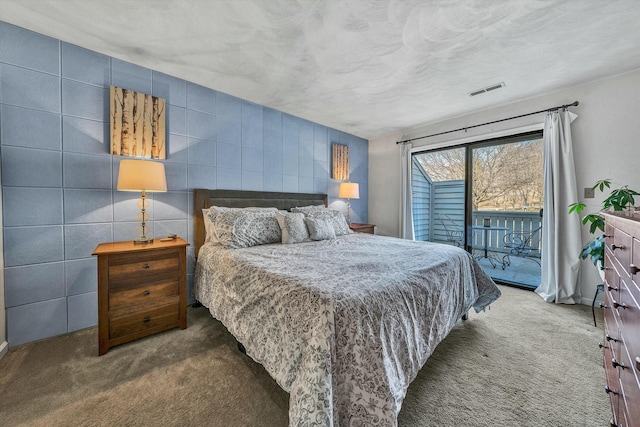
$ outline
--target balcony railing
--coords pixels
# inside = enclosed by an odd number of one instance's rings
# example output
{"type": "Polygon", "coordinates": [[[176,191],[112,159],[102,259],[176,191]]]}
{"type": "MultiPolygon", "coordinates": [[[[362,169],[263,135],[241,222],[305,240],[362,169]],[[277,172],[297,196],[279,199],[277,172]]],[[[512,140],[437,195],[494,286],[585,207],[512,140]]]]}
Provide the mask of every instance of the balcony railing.
{"type": "MultiPolygon", "coordinates": [[[[472,216],[472,226],[479,227],[483,227],[486,218],[492,227],[504,227],[505,229],[488,230],[481,232],[477,229],[469,228],[467,235],[469,242],[473,248],[483,249],[485,244],[484,239],[486,235],[487,241],[487,250],[494,252],[509,253],[510,249],[505,247],[504,243],[505,235],[512,232],[530,233],[541,226],[542,218],[538,212],[516,212],[494,211],[473,211],[472,216]]],[[[446,235],[442,225],[437,219],[439,214],[435,211],[433,216],[435,220],[428,222],[433,228],[431,235],[431,241],[446,243],[446,235]]],[[[532,252],[531,256],[539,255],[541,247],[540,237],[536,236],[531,240],[532,252]]],[[[463,216],[461,212],[459,215],[451,214],[450,215],[461,231],[463,228],[463,216]]],[[[422,224],[413,224],[419,226],[422,224]]]]}

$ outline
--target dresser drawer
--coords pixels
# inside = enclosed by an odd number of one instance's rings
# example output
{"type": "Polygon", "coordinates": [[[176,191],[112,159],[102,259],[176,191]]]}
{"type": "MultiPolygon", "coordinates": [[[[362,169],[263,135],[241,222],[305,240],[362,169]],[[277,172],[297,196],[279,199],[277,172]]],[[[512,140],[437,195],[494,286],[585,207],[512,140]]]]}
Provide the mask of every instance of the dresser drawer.
{"type": "Polygon", "coordinates": [[[631,361],[623,343],[621,347],[619,363],[621,363],[625,368],[618,367],[619,381],[621,386],[620,405],[624,407],[627,418],[636,420],[640,419],[640,405],[636,397],[640,395],[640,387],[638,383],[638,380],[634,372],[635,368],[631,361]]]}
{"type": "Polygon", "coordinates": [[[605,336],[605,344],[609,349],[612,354],[609,358],[616,357],[619,352],[619,349],[621,340],[618,314],[612,307],[611,293],[605,290],[604,295],[603,307],[605,336]]]}
{"type": "Polygon", "coordinates": [[[144,331],[165,325],[178,322],[179,318],[179,304],[177,303],[162,306],[152,309],[139,312],[110,319],[109,324],[109,330],[110,340],[139,332],[144,331]]]}
{"type": "Polygon", "coordinates": [[[621,274],[623,271],[625,275],[629,275],[627,268],[631,261],[632,237],[628,234],[621,230],[615,227],[613,237],[613,244],[617,248],[613,250],[613,246],[610,246],[613,252],[613,254],[619,263],[618,266],[621,267],[621,274]]]}
{"type": "Polygon", "coordinates": [[[607,284],[614,288],[619,289],[618,287],[620,280],[621,274],[620,274],[622,267],[615,259],[614,255],[609,248],[606,248],[605,253],[605,280],[607,284]]]}
{"type": "Polygon", "coordinates": [[[178,278],[173,278],[158,281],[145,283],[127,287],[117,287],[109,290],[109,310],[116,310],[121,308],[133,306],[161,299],[172,296],[178,296],[180,291],[178,278]]]}
{"type": "Polygon", "coordinates": [[[620,385],[618,379],[618,372],[612,367],[610,362],[612,357],[611,353],[608,348],[605,347],[604,351],[603,360],[606,378],[606,388],[611,404],[614,421],[618,422],[618,414],[620,399],[620,385]]]}
{"type": "Polygon", "coordinates": [[[622,280],[621,300],[620,302],[625,305],[626,309],[619,309],[622,328],[623,341],[629,353],[630,359],[634,364],[631,368],[635,371],[637,376],[640,377],[640,371],[635,369],[635,358],[640,356],[640,304],[640,292],[636,289],[634,284],[627,280],[622,280]]]}
{"type": "Polygon", "coordinates": [[[179,257],[177,252],[165,252],[160,253],[142,254],[138,256],[124,256],[120,257],[114,256],[110,258],[108,267],[109,281],[118,281],[138,277],[142,278],[159,274],[168,273],[178,273],[180,269],[179,257]]]}

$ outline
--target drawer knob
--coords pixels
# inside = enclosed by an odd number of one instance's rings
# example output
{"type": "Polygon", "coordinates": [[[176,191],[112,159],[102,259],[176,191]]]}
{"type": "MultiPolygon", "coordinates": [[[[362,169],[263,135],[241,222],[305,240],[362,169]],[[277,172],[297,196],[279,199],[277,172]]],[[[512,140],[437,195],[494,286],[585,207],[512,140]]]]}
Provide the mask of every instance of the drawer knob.
{"type": "Polygon", "coordinates": [[[615,358],[612,358],[611,363],[614,368],[620,367],[620,368],[624,369],[627,367],[622,363],[618,362],[615,358]]]}
{"type": "Polygon", "coordinates": [[[629,270],[632,275],[634,275],[639,272],[640,272],[640,269],[633,264],[630,264],[629,266],[629,270]]]}
{"type": "Polygon", "coordinates": [[[603,303],[600,303],[599,306],[600,308],[605,309],[609,307],[605,304],[603,303]]]}
{"type": "Polygon", "coordinates": [[[609,348],[609,347],[602,343],[600,343],[598,344],[599,348],[603,349],[601,348],[609,348]]]}
{"type": "Polygon", "coordinates": [[[617,339],[613,337],[608,334],[606,334],[605,337],[606,340],[609,341],[618,342],[618,339],[617,339]]]}
{"type": "Polygon", "coordinates": [[[150,317],[145,317],[143,321],[145,322],[143,323],[147,323],[151,320],[150,317]]]}
{"type": "Polygon", "coordinates": [[[616,395],[619,394],[618,391],[615,390],[610,388],[607,384],[605,387],[605,392],[608,394],[612,394],[616,395]]]}
{"type": "Polygon", "coordinates": [[[626,309],[626,307],[627,307],[625,303],[619,303],[614,300],[613,303],[613,305],[616,309],[622,307],[620,308],[626,309]]]}
{"type": "Polygon", "coordinates": [[[623,245],[618,245],[620,246],[613,244],[611,246],[612,251],[615,251],[617,249],[625,249],[625,246],[623,245]]]}
{"type": "Polygon", "coordinates": [[[619,291],[619,288],[611,286],[612,285],[607,284],[607,287],[609,291],[619,291]]]}
{"type": "Polygon", "coordinates": [[[149,296],[151,292],[149,290],[145,290],[143,293],[144,296],[149,296]]]}
{"type": "Polygon", "coordinates": [[[149,269],[150,267],[150,265],[148,264],[144,264],[143,267],[143,269],[149,269]]]}

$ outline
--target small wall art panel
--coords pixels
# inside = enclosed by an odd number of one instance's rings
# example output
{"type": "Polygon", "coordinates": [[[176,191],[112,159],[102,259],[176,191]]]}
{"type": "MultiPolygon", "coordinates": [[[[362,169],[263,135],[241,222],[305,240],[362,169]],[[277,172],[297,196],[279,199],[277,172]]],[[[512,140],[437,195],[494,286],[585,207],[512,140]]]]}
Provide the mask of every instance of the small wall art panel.
{"type": "Polygon", "coordinates": [[[110,115],[111,155],[157,159],[166,159],[166,115],[166,99],[110,85],[110,115]]]}
{"type": "Polygon", "coordinates": [[[332,151],[333,171],[332,178],[336,180],[349,180],[349,170],[349,150],[347,145],[337,144],[332,144],[332,151]]]}

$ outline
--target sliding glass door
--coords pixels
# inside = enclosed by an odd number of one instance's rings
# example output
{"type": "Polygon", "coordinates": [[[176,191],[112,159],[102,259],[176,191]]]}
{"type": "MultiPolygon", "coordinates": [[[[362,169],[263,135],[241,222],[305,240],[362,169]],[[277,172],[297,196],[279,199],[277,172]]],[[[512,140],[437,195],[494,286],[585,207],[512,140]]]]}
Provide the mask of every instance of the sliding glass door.
{"type": "Polygon", "coordinates": [[[542,220],[543,184],[542,180],[543,156],[541,131],[513,137],[483,141],[455,147],[414,153],[412,160],[413,211],[415,239],[457,245],[470,251],[483,269],[496,281],[532,288],[540,284],[540,240],[542,220]]]}

